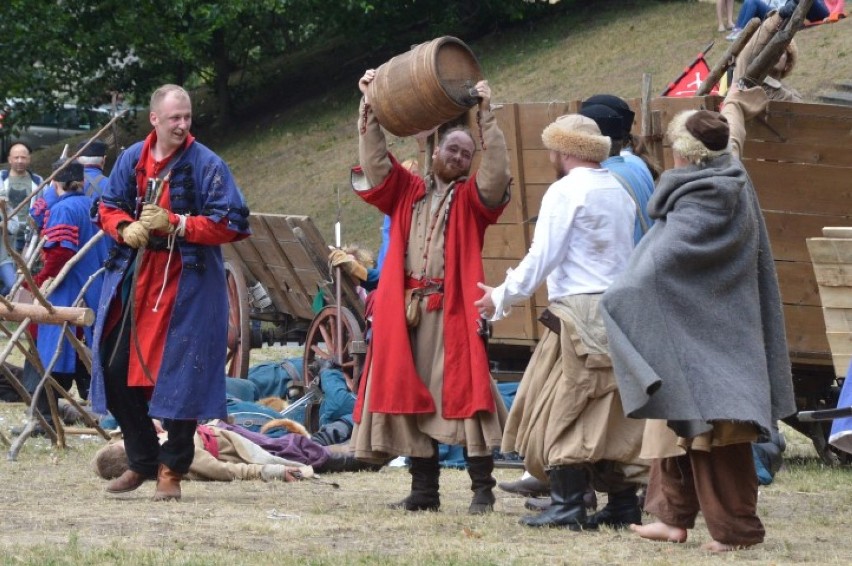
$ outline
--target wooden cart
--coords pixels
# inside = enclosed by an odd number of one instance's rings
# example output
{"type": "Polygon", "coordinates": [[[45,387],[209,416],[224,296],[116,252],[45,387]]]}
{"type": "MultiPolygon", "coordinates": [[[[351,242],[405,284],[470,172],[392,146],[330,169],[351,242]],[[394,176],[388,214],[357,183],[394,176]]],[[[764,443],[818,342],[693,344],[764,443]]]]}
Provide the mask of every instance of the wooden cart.
{"type": "Polygon", "coordinates": [[[249,365],[249,350],[266,344],[295,342],[304,345],[302,382],[296,386],[309,387],[313,378],[309,369],[315,360],[326,360],[340,363],[351,384],[358,383],[366,351],[364,307],[353,280],[344,273],[340,282],[340,304],[336,300],[336,287],[328,261],[329,248],[309,217],[296,215],[252,214],[249,219],[253,235],[249,239],[224,246],[230,309],[226,374],[233,377],[246,377],[249,365]],[[325,305],[315,312],[315,305],[319,302],[325,305]]]}

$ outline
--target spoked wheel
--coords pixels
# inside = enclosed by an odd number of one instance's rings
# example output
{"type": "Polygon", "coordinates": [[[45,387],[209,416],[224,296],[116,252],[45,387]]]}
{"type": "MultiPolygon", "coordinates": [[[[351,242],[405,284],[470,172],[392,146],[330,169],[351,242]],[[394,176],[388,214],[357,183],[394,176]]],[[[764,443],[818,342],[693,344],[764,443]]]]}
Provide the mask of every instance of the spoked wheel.
{"type": "Polygon", "coordinates": [[[229,309],[227,342],[226,375],[237,378],[247,378],[250,358],[250,308],[248,298],[248,290],[245,278],[239,266],[224,262],[228,295],[228,305],[229,309]]]}
{"type": "Polygon", "coordinates": [[[353,344],[363,344],[363,334],[356,318],[346,307],[340,309],[342,325],[342,337],[338,344],[337,331],[338,308],[334,306],[326,306],[314,318],[309,328],[306,340],[304,354],[304,367],[305,385],[309,386],[314,377],[309,370],[313,361],[340,362],[347,382],[353,390],[360,377],[363,361],[359,353],[353,351],[353,344]]]}
{"type": "MultiPolygon", "coordinates": [[[[337,334],[338,308],[334,306],[328,306],[319,312],[312,321],[306,338],[303,361],[304,388],[308,389],[315,377],[311,370],[315,362],[330,362],[340,363],[342,372],[350,390],[356,390],[361,371],[362,357],[358,352],[358,345],[363,345],[362,332],[354,315],[345,307],[340,308],[340,319],[342,323],[340,340],[337,334]]],[[[319,402],[313,402],[306,406],[304,425],[312,433],[319,429],[319,402]]]]}

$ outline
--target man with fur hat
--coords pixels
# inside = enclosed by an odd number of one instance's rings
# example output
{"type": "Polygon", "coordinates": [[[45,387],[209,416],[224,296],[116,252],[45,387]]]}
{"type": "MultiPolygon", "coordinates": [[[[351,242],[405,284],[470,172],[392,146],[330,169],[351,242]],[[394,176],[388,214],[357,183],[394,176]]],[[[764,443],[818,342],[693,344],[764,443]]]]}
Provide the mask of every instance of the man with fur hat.
{"type": "Polygon", "coordinates": [[[473,497],[467,512],[474,514],[491,512],[495,500],[492,449],[499,445],[506,411],[491,375],[484,341],[479,333],[480,316],[473,304],[484,272],[480,257],[486,227],[496,222],[509,200],[510,171],[506,142],[490,106],[491,89],[484,79],[475,85],[481,119],[482,157],[478,171],[469,174],[477,146],[470,132],[457,126],[444,131],[434,151],[432,173],[424,178],[406,169],[388,152],[385,138],[369,102],[369,85],[375,78],[375,70],[367,70],[358,85],[364,95],[359,112],[359,153],[361,169],[352,172],[357,195],[390,217],[390,241],[374,301],[373,333],[353,415],[356,423],[351,442],[357,458],[380,464],[397,455],[410,456],[411,493],[392,507],[412,511],[436,510],[440,507],[438,443],[464,446],[473,497]]]}
{"type": "Polygon", "coordinates": [[[616,179],[599,163],[609,156],[611,143],[592,119],[576,114],[562,116],[544,130],[542,138],[559,179],[549,187],[543,198],[530,250],[515,270],[509,270],[505,281],[495,288],[479,283],[485,294],[475,303],[483,316],[496,321],[508,315],[511,306],[532,296],[543,280],[547,282],[549,306],[541,321],[548,327],[538,344],[523,377],[504,432],[502,451],[523,454],[526,469],[539,480],[549,479],[552,505],[537,516],[524,517],[520,523],[532,527],[557,526],[578,530],[596,526],[588,522],[583,496],[590,481],[597,489],[611,493],[632,492],[610,520],[615,527],[642,521],[634,484],[627,476],[627,465],[636,464],[643,427],[642,422],[624,418],[608,354],[607,339],[598,310],[600,297],[624,268],[632,251],[636,205],[616,179]]]}
{"type": "MultiPolygon", "coordinates": [[[[732,145],[728,120],[717,112],[692,110],[677,114],[667,129],[676,167],[662,175],[648,208],[656,224],[633,255],[626,270],[604,294],[602,308],[618,383],[626,415],[648,419],[641,456],[652,459],[645,509],[659,518],[657,523],[632,527],[642,538],[683,543],[701,510],[713,540],[704,547],[716,553],[761,543],[766,532],[756,512],[758,482],[750,442],[769,435],[776,421],[796,412],[780,295],[769,239],[755,192],[742,163],[730,149],[742,146],[742,138],[732,145]]],[[[758,87],[728,97],[724,112],[742,121],[744,112],[755,110],[754,94],[765,96],[758,87]]]]}

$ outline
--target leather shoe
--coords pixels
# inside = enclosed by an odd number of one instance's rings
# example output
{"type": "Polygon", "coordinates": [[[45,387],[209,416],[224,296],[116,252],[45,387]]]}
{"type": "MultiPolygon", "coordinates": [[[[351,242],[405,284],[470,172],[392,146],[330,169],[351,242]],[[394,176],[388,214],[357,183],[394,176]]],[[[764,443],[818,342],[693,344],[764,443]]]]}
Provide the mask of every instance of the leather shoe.
{"type": "Polygon", "coordinates": [[[153,501],[179,501],[181,498],[181,492],[180,483],[183,476],[175,472],[163,464],[159,464],[157,483],[155,493],[153,497],[153,501]]]}
{"type": "Polygon", "coordinates": [[[550,488],[548,484],[539,480],[532,476],[512,482],[502,482],[497,485],[503,491],[520,495],[526,497],[538,497],[545,496],[550,494],[550,488]]]}
{"type": "Polygon", "coordinates": [[[106,488],[106,492],[115,494],[126,493],[138,489],[144,482],[154,478],[147,477],[132,470],[128,469],[120,476],[110,481],[106,488]]]}

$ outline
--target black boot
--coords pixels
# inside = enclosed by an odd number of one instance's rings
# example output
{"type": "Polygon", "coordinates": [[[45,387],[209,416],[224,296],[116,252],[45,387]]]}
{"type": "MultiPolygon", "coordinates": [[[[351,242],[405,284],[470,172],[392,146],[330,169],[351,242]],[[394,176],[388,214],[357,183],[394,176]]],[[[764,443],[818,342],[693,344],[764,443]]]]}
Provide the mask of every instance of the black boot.
{"type": "Polygon", "coordinates": [[[632,524],[641,524],[641,517],[642,513],[639,504],[636,487],[632,487],[622,491],[608,494],[608,500],[606,506],[600,511],[588,518],[588,528],[592,529],[596,528],[600,525],[605,525],[614,528],[625,528],[632,524]]]}
{"type": "Polygon", "coordinates": [[[468,510],[468,514],[475,515],[493,512],[494,504],[496,500],[492,490],[496,485],[496,480],[493,476],[494,462],[493,457],[489,455],[481,457],[467,457],[467,467],[468,473],[471,479],[471,489],[473,492],[473,497],[468,510]]]}
{"type": "Polygon", "coordinates": [[[440,470],[437,449],[434,456],[429,458],[421,458],[409,457],[410,463],[409,472],[412,476],[411,487],[411,492],[404,500],[388,505],[392,509],[401,509],[409,511],[436,511],[440,508],[439,487],[439,480],[440,470]]]}
{"type": "Polygon", "coordinates": [[[572,530],[577,531],[586,528],[587,517],[583,497],[587,489],[588,481],[585,468],[577,467],[563,467],[549,470],[548,475],[550,479],[551,493],[551,506],[546,510],[535,516],[528,516],[521,519],[520,523],[526,526],[537,527],[566,527],[572,530]]]}

